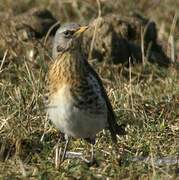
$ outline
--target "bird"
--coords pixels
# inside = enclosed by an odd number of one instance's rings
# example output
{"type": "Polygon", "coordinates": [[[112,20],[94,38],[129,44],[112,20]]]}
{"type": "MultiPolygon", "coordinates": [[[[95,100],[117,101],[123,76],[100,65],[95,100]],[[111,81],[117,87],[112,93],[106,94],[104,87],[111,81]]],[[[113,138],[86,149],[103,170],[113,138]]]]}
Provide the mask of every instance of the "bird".
{"type": "Polygon", "coordinates": [[[57,31],[54,38],[52,53],[53,61],[50,66],[47,77],[47,91],[48,89],[47,98],[47,113],[49,118],[58,130],[59,129],[65,136],[66,142],[61,161],[63,162],[66,156],[67,149],[71,138],[80,139],[84,139],[92,145],[92,148],[90,162],[94,162],[94,149],[96,134],[104,129],[108,129],[110,131],[113,142],[117,143],[117,135],[122,135],[126,134],[125,129],[122,125],[117,124],[114,112],[106,91],[103,85],[102,81],[97,73],[89,63],[83,48],[82,38],[84,33],[90,26],[82,26],[77,23],[68,23],[60,27],[57,31]]]}

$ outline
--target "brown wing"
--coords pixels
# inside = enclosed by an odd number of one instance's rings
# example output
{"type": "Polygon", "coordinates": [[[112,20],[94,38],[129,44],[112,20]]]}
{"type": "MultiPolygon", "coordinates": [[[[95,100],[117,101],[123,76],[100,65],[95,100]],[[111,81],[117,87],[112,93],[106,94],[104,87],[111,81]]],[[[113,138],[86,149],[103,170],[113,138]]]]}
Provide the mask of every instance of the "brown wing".
{"type": "Polygon", "coordinates": [[[117,134],[120,135],[125,135],[126,133],[124,127],[117,124],[114,112],[111,104],[108,98],[105,88],[104,89],[103,84],[99,76],[98,75],[87,61],[86,67],[87,66],[89,70],[97,80],[98,81],[101,88],[101,91],[102,95],[106,102],[108,110],[107,116],[108,128],[110,131],[112,138],[112,139],[115,143],[117,140],[116,136],[117,134]]]}

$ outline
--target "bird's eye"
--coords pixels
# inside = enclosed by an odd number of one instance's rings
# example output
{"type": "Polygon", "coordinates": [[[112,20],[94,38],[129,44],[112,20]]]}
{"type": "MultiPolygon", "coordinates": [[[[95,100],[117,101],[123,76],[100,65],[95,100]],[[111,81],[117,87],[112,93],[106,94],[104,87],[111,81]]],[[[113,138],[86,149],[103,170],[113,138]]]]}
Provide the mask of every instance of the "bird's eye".
{"type": "Polygon", "coordinates": [[[56,48],[57,52],[59,52],[63,51],[63,49],[59,44],[56,48]]]}
{"type": "Polygon", "coordinates": [[[69,38],[70,37],[72,36],[74,32],[72,31],[67,30],[67,31],[64,32],[65,37],[69,38]]]}

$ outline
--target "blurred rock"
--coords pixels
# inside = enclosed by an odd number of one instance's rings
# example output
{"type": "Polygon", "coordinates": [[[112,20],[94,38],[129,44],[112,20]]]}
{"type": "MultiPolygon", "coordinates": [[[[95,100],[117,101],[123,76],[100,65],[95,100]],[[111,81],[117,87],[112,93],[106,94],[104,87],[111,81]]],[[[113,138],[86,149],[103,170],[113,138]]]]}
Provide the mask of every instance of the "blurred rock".
{"type": "Polygon", "coordinates": [[[122,63],[128,64],[129,58],[132,63],[138,63],[142,62],[142,56],[141,45],[143,40],[144,55],[150,62],[159,64],[164,66],[168,66],[171,62],[169,58],[165,54],[161,47],[157,41],[157,32],[156,25],[154,22],[144,18],[138,14],[133,14],[128,17],[122,17],[118,15],[112,15],[108,15],[102,18],[99,18],[90,24],[91,28],[86,33],[84,37],[84,43],[86,47],[87,54],[90,50],[91,43],[94,31],[96,25],[97,29],[95,36],[95,38],[91,54],[91,58],[101,61],[103,60],[109,63],[110,62],[116,64],[122,63]]]}
{"type": "Polygon", "coordinates": [[[119,38],[113,27],[111,23],[109,22],[104,18],[100,18],[92,22],[88,31],[87,30],[83,38],[86,51],[87,54],[91,51],[91,58],[96,59],[99,61],[103,61],[104,60],[109,63],[111,60],[111,58],[114,63],[116,62],[116,57],[125,61],[129,56],[129,51],[128,46],[126,40],[122,38],[120,40],[119,38]],[[94,34],[95,36],[94,43],[91,48],[91,43],[94,34]],[[95,25],[96,27],[97,25],[95,35],[94,33],[95,25]],[[118,48],[119,46],[120,48],[120,49],[118,48]],[[92,52],[91,50],[89,49],[92,49],[92,52]]]}
{"type": "MultiPolygon", "coordinates": [[[[16,57],[21,55],[26,56],[27,54],[30,58],[31,61],[36,53],[38,53],[34,51],[36,51],[38,47],[44,48],[42,42],[36,40],[42,38],[46,35],[48,31],[57,21],[53,16],[51,12],[46,9],[42,8],[34,8],[24,13],[15,16],[12,14],[8,14],[5,12],[1,12],[0,16],[3,16],[4,13],[4,17],[0,23],[0,30],[1,28],[0,37],[0,56],[2,56],[4,51],[8,49],[10,53],[7,53],[11,56],[9,57],[11,60],[11,57],[16,57]]],[[[57,27],[52,30],[51,35],[55,33],[57,27]]]]}
{"type": "MultiPolygon", "coordinates": [[[[28,35],[29,33],[31,34],[37,38],[39,38],[43,37],[47,33],[51,26],[55,24],[57,21],[53,16],[51,12],[49,10],[42,8],[34,8],[22,14],[15,16],[12,20],[15,25],[15,26],[17,30],[20,30],[24,29],[28,35]]],[[[52,32],[52,34],[54,34],[57,28],[56,29],[54,28],[52,32]]]]}
{"type": "MultiPolygon", "coordinates": [[[[109,14],[103,17],[96,19],[90,23],[90,27],[88,31],[85,32],[84,39],[85,50],[87,55],[92,59],[96,59],[100,62],[103,61],[107,63],[119,64],[119,63],[128,65],[129,58],[133,64],[142,62],[142,57],[141,44],[143,44],[144,55],[150,62],[165,66],[168,66],[171,62],[164,52],[161,45],[157,42],[157,29],[155,23],[143,17],[140,14],[134,13],[129,16],[122,16],[114,14],[109,14]],[[92,41],[94,34],[95,36],[94,41],[92,41]]],[[[52,45],[52,37],[49,38],[44,46],[44,40],[46,35],[49,30],[57,21],[49,10],[42,8],[35,8],[15,16],[12,12],[1,12],[0,16],[2,20],[0,23],[1,32],[0,33],[0,57],[2,58],[6,50],[8,49],[8,58],[23,56],[32,61],[34,60],[39,50],[44,49],[47,53],[51,53],[52,45]]],[[[54,35],[59,26],[56,26],[52,31],[50,35],[54,35]]]]}

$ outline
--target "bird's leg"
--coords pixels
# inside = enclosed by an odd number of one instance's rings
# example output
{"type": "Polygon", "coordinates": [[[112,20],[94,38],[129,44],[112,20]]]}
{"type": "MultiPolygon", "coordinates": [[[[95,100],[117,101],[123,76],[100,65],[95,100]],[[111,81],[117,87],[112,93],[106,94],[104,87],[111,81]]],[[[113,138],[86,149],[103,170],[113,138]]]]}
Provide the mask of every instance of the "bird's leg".
{"type": "Polygon", "coordinates": [[[65,159],[66,158],[78,158],[83,159],[81,157],[84,155],[80,152],[71,152],[67,151],[69,143],[71,138],[66,135],[65,134],[65,139],[66,141],[65,146],[63,152],[61,156],[60,162],[62,163],[65,159]]]}
{"type": "Polygon", "coordinates": [[[90,165],[94,164],[95,160],[95,159],[94,155],[95,157],[94,152],[95,140],[95,136],[94,138],[85,138],[85,140],[91,144],[91,155],[90,160],[85,160],[84,158],[85,162],[87,162],[88,164],[92,164],[90,165]]]}
{"type": "Polygon", "coordinates": [[[60,162],[62,163],[65,159],[66,157],[69,158],[79,158],[83,160],[87,163],[91,165],[95,162],[94,155],[94,151],[95,139],[90,139],[88,138],[84,140],[87,140],[91,145],[91,155],[90,160],[88,160],[85,158],[84,158],[82,153],[78,152],[67,152],[67,150],[70,140],[70,136],[69,138],[66,134],[65,136],[66,142],[63,152],[60,162]]]}
{"type": "Polygon", "coordinates": [[[94,162],[94,144],[91,144],[91,154],[90,163],[93,164],[94,162]]]}
{"type": "Polygon", "coordinates": [[[70,141],[70,136],[69,138],[66,134],[65,137],[66,141],[65,145],[64,150],[62,155],[61,162],[63,162],[66,156],[67,149],[70,141]]]}

